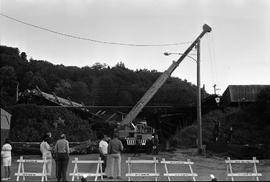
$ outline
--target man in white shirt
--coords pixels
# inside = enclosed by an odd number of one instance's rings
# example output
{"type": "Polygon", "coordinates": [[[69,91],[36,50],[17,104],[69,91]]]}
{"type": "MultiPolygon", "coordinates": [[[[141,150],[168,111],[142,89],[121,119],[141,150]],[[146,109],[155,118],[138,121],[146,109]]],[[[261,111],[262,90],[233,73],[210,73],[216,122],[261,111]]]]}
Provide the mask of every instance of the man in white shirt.
{"type": "MultiPolygon", "coordinates": [[[[105,173],[106,166],[107,162],[108,146],[107,139],[108,139],[107,135],[104,135],[103,133],[101,141],[99,143],[99,151],[101,159],[102,160],[105,162],[102,164],[102,172],[105,173]]],[[[103,176],[106,177],[106,176],[107,175],[103,176]]]]}
{"type": "Polygon", "coordinates": [[[46,167],[47,172],[48,176],[51,176],[52,166],[52,159],[51,148],[47,141],[48,139],[49,138],[45,135],[41,144],[40,145],[40,150],[42,154],[42,158],[47,160],[46,167]]]}
{"type": "Polygon", "coordinates": [[[5,172],[5,178],[2,178],[2,180],[9,180],[11,179],[10,174],[10,170],[12,159],[11,154],[12,146],[10,144],[10,140],[7,138],[5,141],[5,143],[2,148],[1,152],[1,156],[3,160],[3,165],[5,172]]]}

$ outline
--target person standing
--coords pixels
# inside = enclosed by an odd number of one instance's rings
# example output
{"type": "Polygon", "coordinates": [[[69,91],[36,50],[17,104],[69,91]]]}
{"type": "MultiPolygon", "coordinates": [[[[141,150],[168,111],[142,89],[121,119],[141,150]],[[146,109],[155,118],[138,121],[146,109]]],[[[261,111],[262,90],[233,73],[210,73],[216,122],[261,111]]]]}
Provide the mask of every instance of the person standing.
{"type": "Polygon", "coordinates": [[[151,154],[152,153],[153,145],[152,147],[152,142],[150,138],[149,137],[146,141],[146,154],[151,154]]]}
{"type": "Polygon", "coordinates": [[[231,143],[232,142],[233,134],[233,128],[234,127],[230,126],[227,136],[227,143],[231,143]]]}
{"type": "Polygon", "coordinates": [[[153,152],[156,156],[158,154],[159,150],[159,143],[158,134],[155,134],[153,139],[152,140],[153,148],[153,152]]]}
{"type": "Polygon", "coordinates": [[[5,178],[2,178],[2,180],[11,180],[10,170],[12,159],[11,153],[12,149],[12,147],[10,143],[10,139],[8,138],[7,137],[3,146],[2,145],[1,156],[3,161],[3,165],[5,172],[5,178]]]}
{"type": "Polygon", "coordinates": [[[57,165],[57,182],[60,182],[62,178],[62,181],[67,181],[66,175],[69,159],[69,155],[70,151],[69,147],[69,143],[66,139],[66,135],[65,134],[61,134],[60,139],[56,142],[55,149],[57,165]]]}
{"type": "Polygon", "coordinates": [[[134,151],[133,157],[138,156],[136,155],[140,156],[139,151],[140,146],[141,142],[141,138],[140,140],[139,136],[136,136],[135,140],[134,151]]]}
{"type": "Polygon", "coordinates": [[[109,179],[113,179],[114,171],[114,166],[115,160],[117,163],[117,167],[118,171],[117,175],[117,179],[121,179],[121,151],[123,151],[123,146],[122,142],[118,139],[118,135],[115,133],[114,132],[113,139],[109,142],[108,149],[108,153],[110,154],[111,160],[111,168],[110,175],[109,179]]]}
{"type": "Polygon", "coordinates": [[[49,144],[48,143],[48,138],[46,134],[43,138],[43,140],[40,145],[40,150],[42,154],[42,159],[45,160],[45,159],[47,160],[46,165],[46,169],[48,177],[49,176],[51,176],[52,166],[52,157],[51,148],[49,144]]]}
{"type": "Polygon", "coordinates": [[[55,176],[57,176],[57,165],[55,156],[54,147],[54,143],[55,145],[53,138],[52,139],[52,134],[51,132],[47,132],[46,134],[47,138],[47,142],[50,146],[52,150],[51,149],[52,156],[52,160],[53,158],[52,163],[52,168],[55,168],[55,176]]]}
{"type": "MultiPolygon", "coordinates": [[[[102,172],[105,173],[107,162],[108,146],[107,139],[108,139],[107,135],[102,134],[102,138],[100,142],[99,143],[99,151],[101,160],[103,160],[102,167],[102,172]]],[[[104,175],[105,178],[108,176],[104,175]]]]}
{"type": "Polygon", "coordinates": [[[52,137],[52,133],[51,132],[47,132],[46,134],[47,138],[47,143],[51,146],[49,147],[53,150],[51,150],[52,158],[52,169],[55,165],[55,176],[57,176],[57,166],[54,150],[53,151],[54,147],[54,141],[52,137]]]}
{"type": "Polygon", "coordinates": [[[51,132],[47,132],[46,135],[47,139],[47,143],[51,146],[52,149],[53,147],[53,142],[52,133],[51,132]]]}
{"type": "Polygon", "coordinates": [[[218,142],[219,138],[219,137],[220,133],[219,135],[220,130],[219,132],[220,128],[220,122],[218,121],[213,121],[215,122],[213,134],[213,138],[214,142],[218,142]]]}

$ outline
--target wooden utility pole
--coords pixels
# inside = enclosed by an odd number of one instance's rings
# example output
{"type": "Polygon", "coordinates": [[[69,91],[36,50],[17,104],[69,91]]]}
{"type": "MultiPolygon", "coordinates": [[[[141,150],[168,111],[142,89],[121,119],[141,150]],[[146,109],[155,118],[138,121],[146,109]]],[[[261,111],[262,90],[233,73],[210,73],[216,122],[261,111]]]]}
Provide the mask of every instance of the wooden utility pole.
{"type": "Polygon", "coordinates": [[[201,154],[202,154],[203,150],[202,143],[202,129],[201,112],[201,97],[200,80],[200,39],[198,39],[197,42],[197,114],[198,130],[198,153],[201,154]]]}

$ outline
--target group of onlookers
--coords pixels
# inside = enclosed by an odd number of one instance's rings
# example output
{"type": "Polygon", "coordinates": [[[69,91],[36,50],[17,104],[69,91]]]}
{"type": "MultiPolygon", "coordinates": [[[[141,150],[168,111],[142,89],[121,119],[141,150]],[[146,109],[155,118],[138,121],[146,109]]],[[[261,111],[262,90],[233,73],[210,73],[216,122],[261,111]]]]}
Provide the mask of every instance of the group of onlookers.
{"type": "MultiPolygon", "coordinates": [[[[68,141],[65,134],[61,134],[54,146],[53,143],[52,134],[49,132],[45,134],[42,141],[40,144],[40,150],[42,154],[42,158],[46,160],[46,169],[48,178],[52,178],[52,172],[53,158],[55,162],[56,169],[55,173],[56,175],[57,181],[67,181],[66,174],[69,161],[69,156],[70,150],[68,141]]],[[[101,160],[103,161],[102,166],[102,171],[104,174],[104,178],[114,179],[114,174],[115,162],[117,165],[117,174],[116,178],[119,179],[121,178],[121,153],[124,148],[122,142],[118,138],[117,132],[114,134],[112,139],[103,133],[98,135],[100,140],[99,145],[99,152],[101,160]],[[109,168],[107,168],[108,161],[110,162],[109,168]]],[[[6,139],[5,143],[2,148],[1,155],[5,172],[5,177],[1,180],[10,180],[11,154],[12,147],[9,139],[6,139]]],[[[152,152],[156,154],[158,153],[158,138],[156,134],[151,141],[152,152]]]]}
{"type": "Polygon", "coordinates": [[[52,174],[52,163],[53,163],[52,159],[54,158],[56,166],[56,175],[57,181],[67,181],[66,176],[67,169],[69,160],[69,155],[70,151],[69,147],[69,143],[66,139],[66,135],[61,133],[60,138],[56,143],[54,147],[52,137],[50,132],[49,132],[44,136],[43,140],[40,145],[40,150],[42,154],[42,158],[47,160],[46,165],[46,169],[48,177],[50,178],[52,174]]]}
{"type": "MultiPolygon", "coordinates": [[[[59,140],[56,143],[54,147],[52,146],[51,133],[47,133],[44,137],[40,145],[40,150],[42,154],[43,159],[47,160],[46,166],[48,175],[50,178],[52,171],[52,159],[55,158],[56,170],[56,175],[57,181],[66,181],[66,175],[69,159],[69,155],[70,151],[69,147],[69,143],[66,139],[65,133],[61,135],[59,140]]],[[[106,172],[107,162],[108,156],[111,160],[110,170],[107,169],[108,177],[109,179],[113,179],[114,169],[114,164],[116,161],[117,167],[117,179],[120,179],[121,175],[121,151],[123,151],[123,145],[121,141],[117,138],[117,134],[115,134],[112,140],[105,134],[100,134],[99,151],[101,160],[103,161],[102,166],[102,172],[104,173],[104,177],[107,178],[106,172]]]]}
{"type": "MultiPolygon", "coordinates": [[[[53,161],[52,159],[54,158],[56,166],[56,175],[57,181],[67,181],[66,179],[66,175],[69,159],[69,154],[70,152],[69,147],[69,143],[66,139],[65,133],[60,135],[60,138],[56,143],[54,147],[52,137],[50,132],[49,132],[44,135],[42,142],[40,144],[40,150],[42,154],[42,158],[45,160],[46,158],[46,166],[47,176],[50,178],[52,175],[52,167],[53,161]]],[[[11,171],[10,169],[12,161],[12,154],[11,156],[12,147],[10,143],[10,139],[7,138],[3,146],[2,145],[1,156],[5,173],[3,178],[0,180],[4,181],[7,180],[11,180],[11,171]]]]}
{"type": "MultiPolygon", "coordinates": [[[[108,175],[109,180],[110,179],[113,179],[114,172],[114,168],[115,162],[117,165],[117,179],[120,179],[121,177],[121,152],[122,152],[124,148],[122,143],[118,138],[117,134],[114,134],[112,141],[107,135],[103,134],[101,134],[101,140],[99,143],[99,151],[101,159],[102,160],[104,161],[102,165],[102,172],[106,174],[106,170],[108,158],[110,158],[110,169],[111,170],[107,169],[109,177],[108,175]]],[[[105,178],[107,178],[107,175],[104,175],[105,178]]]]}
{"type": "MultiPolygon", "coordinates": [[[[117,165],[117,177],[115,178],[120,179],[121,177],[121,152],[122,152],[124,148],[122,143],[118,138],[118,137],[117,133],[115,133],[112,140],[106,135],[104,134],[100,134],[99,151],[101,160],[105,161],[102,165],[102,172],[105,173],[108,159],[110,159],[110,164],[108,169],[107,170],[108,175],[109,179],[113,179],[114,174],[114,170],[115,162],[117,165]]],[[[156,134],[152,137],[153,138],[147,141],[151,142],[146,146],[150,148],[148,149],[150,153],[155,154],[157,155],[159,151],[159,142],[158,135],[156,134]]],[[[136,144],[134,147],[134,155],[132,156],[136,156],[139,152],[138,148],[139,149],[141,145],[141,140],[138,139],[138,136],[136,139],[136,144]]],[[[107,178],[107,175],[103,176],[107,178]]]]}

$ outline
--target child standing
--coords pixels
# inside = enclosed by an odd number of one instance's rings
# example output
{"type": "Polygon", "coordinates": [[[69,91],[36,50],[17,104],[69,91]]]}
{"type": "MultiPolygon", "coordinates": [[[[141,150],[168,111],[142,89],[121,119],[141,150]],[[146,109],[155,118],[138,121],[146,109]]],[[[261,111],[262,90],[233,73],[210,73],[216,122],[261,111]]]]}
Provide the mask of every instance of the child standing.
{"type": "Polygon", "coordinates": [[[11,180],[10,171],[11,163],[12,159],[11,154],[12,147],[10,143],[10,139],[8,137],[5,141],[5,143],[2,148],[1,152],[1,156],[3,160],[3,165],[5,172],[5,178],[2,178],[2,180],[11,180]]]}

